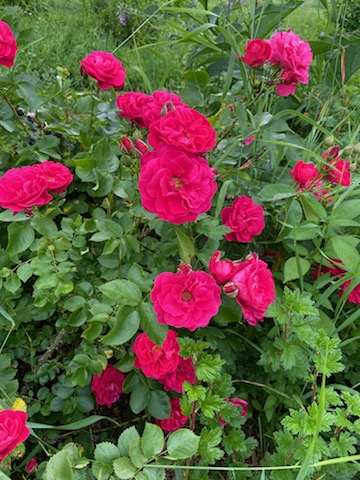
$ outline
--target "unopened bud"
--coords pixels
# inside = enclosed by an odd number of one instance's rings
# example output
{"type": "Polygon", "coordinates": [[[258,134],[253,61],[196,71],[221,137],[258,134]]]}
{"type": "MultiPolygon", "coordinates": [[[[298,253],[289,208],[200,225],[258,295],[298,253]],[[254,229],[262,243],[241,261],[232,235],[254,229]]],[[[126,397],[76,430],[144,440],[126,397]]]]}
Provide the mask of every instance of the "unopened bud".
{"type": "Polygon", "coordinates": [[[185,274],[191,273],[192,269],[191,265],[185,264],[180,264],[178,268],[178,272],[185,274]]]}
{"type": "Polygon", "coordinates": [[[133,145],[131,140],[128,137],[124,136],[123,136],[119,145],[120,150],[123,151],[127,152],[128,154],[132,153],[133,149],[133,145]]]}
{"type": "Polygon", "coordinates": [[[326,138],[324,142],[326,146],[330,147],[334,145],[335,141],[335,137],[333,135],[326,137],[326,138]]]}
{"type": "Polygon", "coordinates": [[[134,145],[136,152],[140,157],[148,151],[149,149],[147,144],[141,140],[136,138],[134,141],[134,145]]]}
{"type": "Polygon", "coordinates": [[[223,293],[228,296],[235,299],[238,293],[238,286],[236,283],[232,282],[227,282],[223,287],[223,293]]]}
{"type": "Polygon", "coordinates": [[[349,145],[350,146],[347,146],[343,149],[342,154],[342,155],[346,157],[347,156],[353,155],[352,154],[354,149],[353,146],[349,145]]]}
{"type": "Polygon", "coordinates": [[[354,153],[360,153],[360,143],[359,143],[355,145],[353,149],[354,153]]]}

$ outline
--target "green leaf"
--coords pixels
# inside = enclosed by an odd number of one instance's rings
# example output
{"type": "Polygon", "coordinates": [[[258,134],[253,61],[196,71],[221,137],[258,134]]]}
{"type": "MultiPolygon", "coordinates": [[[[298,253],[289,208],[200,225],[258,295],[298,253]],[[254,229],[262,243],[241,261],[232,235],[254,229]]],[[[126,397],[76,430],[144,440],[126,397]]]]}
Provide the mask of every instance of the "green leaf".
{"type": "Polygon", "coordinates": [[[141,439],[141,448],[145,456],[149,459],[156,456],[160,454],[164,447],[164,434],[161,428],[159,426],[146,422],[144,432],[141,439]]]}
{"type": "Polygon", "coordinates": [[[179,429],[171,434],[168,439],[167,444],[167,448],[169,456],[174,459],[184,459],[189,458],[197,454],[199,443],[199,437],[190,430],[186,429],[179,429]]]}
{"type": "Polygon", "coordinates": [[[153,279],[151,275],[147,272],[145,272],[141,266],[137,264],[133,264],[128,273],[128,279],[138,285],[142,291],[142,292],[146,292],[146,293],[151,291],[153,284],[153,279]]]}
{"type": "Polygon", "coordinates": [[[31,265],[29,264],[23,264],[19,266],[16,271],[17,275],[24,284],[33,274],[33,269],[31,265]]]}
{"type": "Polygon", "coordinates": [[[171,411],[171,405],[170,400],[165,391],[156,390],[151,392],[150,396],[150,400],[147,407],[148,412],[156,419],[166,419],[170,417],[171,411]]]}
{"type": "Polygon", "coordinates": [[[260,199],[265,202],[275,202],[279,201],[295,196],[296,193],[293,187],[285,184],[272,184],[264,187],[258,194],[260,199]]]}
{"type": "Polygon", "coordinates": [[[121,307],[118,312],[115,318],[109,320],[110,332],[105,335],[101,340],[102,343],[109,345],[121,345],[128,341],[135,335],[139,328],[140,324],[140,317],[138,311],[134,310],[130,307],[121,307]]]}
{"type": "Polygon", "coordinates": [[[133,478],[137,471],[137,469],[128,457],[121,457],[121,458],[114,460],[113,465],[115,473],[119,479],[124,480],[125,480],[133,478]]]}
{"type": "Polygon", "coordinates": [[[133,464],[138,468],[142,468],[146,462],[148,460],[147,459],[144,455],[141,448],[141,441],[139,438],[135,438],[130,441],[130,458],[133,464]]]}
{"type": "Polygon", "coordinates": [[[130,447],[129,446],[132,439],[136,438],[140,438],[139,434],[136,429],[135,426],[131,426],[133,427],[128,428],[123,431],[119,437],[118,442],[118,448],[121,456],[128,456],[130,447]]]}
{"type": "Polygon", "coordinates": [[[113,459],[114,460],[120,457],[120,453],[118,448],[117,447],[117,446],[110,442],[100,442],[96,447],[94,452],[94,456],[95,460],[103,462],[108,463],[112,466],[113,459]]]}
{"type": "Polygon", "coordinates": [[[222,432],[220,427],[212,429],[203,428],[201,432],[198,450],[199,454],[204,461],[211,464],[223,457],[224,453],[221,449],[216,446],[220,444],[222,437],[222,432]]]}
{"type": "Polygon", "coordinates": [[[35,236],[34,230],[29,222],[25,223],[13,223],[8,226],[8,243],[6,251],[12,258],[19,253],[23,252],[29,248],[32,244],[34,242],[35,236]]]}
{"type": "Polygon", "coordinates": [[[338,235],[330,238],[328,245],[331,247],[335,254],[335,258],[341,260],[347,270],[351,272],[356,272],[359,267],[360,261],[360,256],[356,248],[347,241],[347,239],[342,236],[338,235]]]}
{"type": "Polygon", "coordinates": [[[57,236],[58,232],[57,226],[56,225],[54,221],[49,218],[37,216],[33,218],[32,217],[31,224],[36,231],[42,235],[49,238],[53,238],[57,236]]]}
{"type": "Polygon", "coordinates": [[[148,387],[142,383],[138,383],[133,389],[130,396],[130,407],[133,413],[137,414],[144,410],[147,406],[150,400],[150,391],[148,387]]]}
{"type": "Polygon", "coordinates": [[[291,257],[285,262],[284,269],[284,283],[288,282],[288,281],[297,279],[306,274],[309,270],[311,265],[309,261],[303,258],[299,257],[291,257]],[[299,267],[300,269],[302,271],[299,271],[299,267]]]}
{"type": "Polygon", "coordinates": [[[134,283],[128,280],[113,280],[99,287],[100,291],[106,295],[109,298],[123,305],[134,306],[138,305],[142,298],[142,293],[139,287],[134,283]]]}
{"type": "Polygon", "coordinates": [[[93,154],[97,165],[99,169],[110,173],[115,172],[119,167],[119,160],[116,155],[112,151],[107,139],[103,139],[95,146],[93,154]]]}
{"type": "Polygon", "coordinates": [[[74,479],[72,466],[70,460],[70,452],[66,450],[62,450],[51,457],[47,464],[44,476],[44,480],[72,480],[74,479]]]}
{"type": "Polygon", "coordinates": [[[205,71],[187,71],[183,76],[184,79],[186,83],[197,87],[201,90],[203,90],[209,82],[210,78],[208,73],[205,71]]]}
{"type": "Polygon", "coordinates": [[[179,227],[175,227],[175,229],[179,244],[179,255],[182,262],[186,264],[191,264],[191,261],[193,257],[195,257],[196,252],[194,244],[191,240],[179,227]]]}
{"type": "Polygon", "coordinates": [[[311,193],[304,193],[301,195],[301,199],[304,208],[306,217],[308,221],[316,222],[320,220],[325,221],[327,217],[327,214],[325,209],[319,200],[311,193]]]}
{"type": "Polygon", "coordinates": [[[168,327],[166,325],[162,325],[158,323],[152,304],[148,302],[141,302],[138,307],[140,317],[141,325],[144,331],[151,340],[158,345],[162,345],[164,342],[168,331],[168,327]]]}

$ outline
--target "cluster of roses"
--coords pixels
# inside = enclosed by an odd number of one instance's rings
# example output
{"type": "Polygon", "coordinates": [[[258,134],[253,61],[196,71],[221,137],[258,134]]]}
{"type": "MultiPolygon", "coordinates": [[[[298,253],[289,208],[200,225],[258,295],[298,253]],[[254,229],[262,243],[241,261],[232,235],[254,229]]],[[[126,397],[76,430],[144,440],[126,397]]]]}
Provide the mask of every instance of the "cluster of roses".
{"type": "Polygon", "coordinates": [[[140,162],[139,188],[142,204],[145,209],[158,215],[160,219],[177,224],[194,221],[199,215],[208,211],[211,207],[211,202],[217,188],[214,178],[215,173],[202,155],[216,146],[216,132],[204,115],[184,104],[178,95],[164,91],[156,91],[151,95],[147,95],[141,92],[129,92],[118,96],[115,103],[120,110],[120,115],[138,126],[149,130],[147,141],[155,150],[147,151],[146,144],[136,139],[134,147],[128,138],[123,138],[122,145],[129,153],[133,147],[142,154],[140,162]]]}
{"type": "Polygon", "coordinates": [[[309,43],[300,39],[301,38],[290,30],[286,32],[278,32],[268,40],[256,39],[249,41],[246,47],[245,55],[239,57],[243,62],[252,67],[262,67],[267,61],[276,68],[281,69],[279,80],[280,82],[276,87],[276,93],[281,96],[287,96],[293,94],[296,90],[298,83],[308,84],[308,72],[312,59],[312,52],[309,43]]]}
{"type": "Polygon", "coordinates": [[[17,212],[30,209],[34,206],[42,206],[54,199],[50,193],[57,194],[64,192],[73,179],[73,175],[67,167],[58,162],[47,161],[40,164],[9,169],[0,179],[0,206],[17,212]]]}
{"type": "Polygon", "coordinates": [[[338,184],[344,186],[350,186],[351,180],[350,163],[339,156],[340,151],[338,146],[333,146],[328,152],[324,152],[323,158],[329,160],[329,164],[325,165],[321,173],[319,169],[311,162],[307,163],[300,160],[295,164],[293,169],[288,173],[293,176],[294,181],[299,184],[299,192],[307,191],[313,193],[317,198],[322,199],[326,195],[328,201],[332,199],[327,195],[331,192],[323,188],[323,179],[330,183],[331,185],[338,184]]]}

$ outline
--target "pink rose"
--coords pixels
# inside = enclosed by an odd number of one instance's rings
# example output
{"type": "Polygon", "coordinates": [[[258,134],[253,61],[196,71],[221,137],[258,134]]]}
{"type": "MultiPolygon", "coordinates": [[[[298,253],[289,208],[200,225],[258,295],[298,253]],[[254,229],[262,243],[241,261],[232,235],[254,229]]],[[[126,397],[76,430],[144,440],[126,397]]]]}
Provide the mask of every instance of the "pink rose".
{"type": "Polygon", "coordinates": [[[8,409],[0,411],[0,462],[16,448],[21,443],[27,439],[30,434],[30,430],[26,425],[27,415],[25,411],[8,409]]]}
{"type": "Polygon", "coordinates": [[[34,457],[30,459],[26,465],[25,469],[27,473],[30,473],[36,470],[37,466],[37,461],[34,457]]]}
{"type": "Polygon", "coordinates": [[[146,127],[149,128],[152,123],[159,120],[164,116],[170,111],[183,104],[181,97],[176,94],[165,91],[157,90],[148,98],[148,102],[146,104],[146,108],[143,109],[143,119],[146,127]]]}
{"type": "Polygon", "coordinates": [[[80,61],[81,66],[80,70],[81,74],[87,73],[86,74],[97,81],[100,89],[108,89],[112,87],[116,89],[120,89],[124,86],[126,75],[126,71],[121,62],[111,53],[103,51],[94,51],[86,56],[84,59],[80,61]]]}
{"type": "Polygon", "coordinates": [[[135,368],[141,369],[144,374],[148,377],[159,379],[176,370],[180,360],[179,351],[181,350],[177,340],[177,333],[172,330],[169,330],[165,339],[164,343],[160,346],[152,342],[148,336],[144,333],[138,335],[132,347],[136,357],[134,362],[135,368]]]}
{"type": "Polygon", "coordinates": [[[282,96],[287,96],[294,93],[297,87],[298,82],[305,84],[308,83],[308,72],[312,59],[312,52],[309,43],[300,39],[301,38],[290,30],[289,31],[276,33],[269,41],[271,48],[271,53],[268,59],[269,62],[279,66],[283,69],[281,76],[283,83],[277,86],[276,93],[282,96]]]}
{"type": "Polygon", "coordinates": [[[122,372],[112,365],[108,364],[103,372],[99,375],[94,375],[92,380],[91,387],[92,392],[96,395],[96,402],[100,405],[105,405],[110,408],[119,398],[122,393],[122,388],[126,377],[122,372]]]}
{"type": "Polygon", "coordinates": [[[185,360],[184,358],[180,356],[179,364],[174,372],[170,372],[165,376],[157,380],[163,384],[166,391],[175,391],[179,393],[183,393],[183,382],[187,381],[192,384],[194,384],[196,379],[194,366],[193,367],[191,358],[185,360]]]}
{"type": "Polygon", "coordinates": [[[205,327],[217,313],[221,304],[221,289],[210,275],[202,271],[189,271],[185,272],[179,271],[177,273],[163,272],[155,278],[154,287],[150,294],[150,298],[154,303],[154,310],[157,315],[157,319],[159,323],[169,325],[178,328],[186,328],[192,331],[200,327],[205,327]]]}
{"type": "Polygon", "coordinates": [[[136,152],[139,156],[140,157],[148,151],[149,149],[148,145],[146,143],[139,139],[135,138],[134,143],[134,145],[136,152]]]}
{"type": "MultiPolygon", "coordinates": [[[[352,289],[347,299],[348,302],[353,303],[360,304],[360,283],[359,283],[352,289]]],[[[351,282],[351,280],[348,280],[342,284],[340,288],[339,297],[342,295],[351,282]]]]}
{"type": "Polygon", "coordinates": [[[150,98],[149,96],[141,92],[128,92],[117,96],[116,101],[116,105],[120,110],[119,115],[126,119],[127,119],[138,125],[140,127],[146,127],[145,123],[143,119],[143,110],[150,98]]]}
{"type": "Polygon", "coordinates": [[[243,141],[243,146],[247,146],[253,143],[254,139],[255,139],[255,135],[250,135],[248,138],[243,141]]]}
{"type": "Polygon", "coordinates": [[[0,179],[0,207],[10,209],[16,212],[22,211],[34,206],[43,206],[49,202],[54,198],[46,191],[48,184],[46,179],[40,172],[37,165],[33,166],[28,166],[17,168],[13,168],[7,171],[0,179]]]}
{"type": "Polygon", "coordinates": [[[161,145],[158,149],[145,153],[141,158],[141,165],[138,185],[142,204],[145,209],[158,215],[160,219],[176,224],[195,221],[199,215],[208,211],[211,207],[211,202],[217,188],[213,171],[204,158],[196,156],[167,145],[161,145]]]}
{"type": "Polygon", "coordinates": [[[47,183],[46,188],[50,193],[58,194],[64,192],[73,179],[73,175],[68,167],[65,166],[58,162],[48,161],[39,164],[34,166],[33,168],[38,170],[40,176],[44,177],[47,183]]]}
{"type": "Polygon", "coordinates": [[[162,428],[166,432],[172,432],[184,427],[187,422],[189,418],[182,413],[180,405],[180,402],[178,398],[170,398],[171,406],[171,413],[169,418],[161,420],[157,419],[156,424],[162,428]]]}
{"type": "Polygon", "coordinates": [[[259,322],[263,321],[265,313],[268,307],[275,299],[275,289],[274,280],[271,272],[268,268],[266,262],[259,260],[257,254],[252,254],[252,257],[246,261],[239,264],[239,269],[231,279],[231,282],[237,286],[238,290],[236,298],[237,303],[242,307],[243,315],[247,322],[251,325],[255,325],[259,322]]]}
{"type": "Polygon", "coordinates": [[[314,270],[313,274],[313,278],[314,280],[318,279],[319,276],[327,273],[330,272],[331,276],[342,276],[342,275],[347,272],[338,265],[336,264],[342,264],[341,260],[337,259],[332,259],[332,257],[329,261],[329,262],[331,266],[323,265],[317,265],[314,270]]]}
{"type": "Polygon", "coordinates": [[[313,163],[306,163],[301,160],[299,160],[294,166],[293,170],[287,172],[294,177],[293,180],[298,183],[304,184],[309,181],[314,180],[317,176],[320,180],[321,174],[319,177],[319,171],[313,163]]]}
{"type": "Polygon", "coordinates": [[[239,261],[234,262],[230,260],[220,260],[221,255],[221,251],[216,251],[211,258],[209,264],[209,273],[215,280],[219,285],[223,285],[230,281],[231,277],[235,274],[237,270],[237,266],[239,265],[239,261]]]}
{"type": "Polygon", "coordinates": [[[0,20],[0,65],[10,68],[14,66],[15,57],[18,49],[15,37],[10,28],[8,24],[0,20]]]}
{"type": "Polygon", "coordinates": [[[252,67],[259,67],[263,66],[268,59],[271,53],[271,48],[270,44],[266,41],[259,39],[255,39],[248,42],[246,47],[245,56],[238,56],[243,62],[252,67]]]}
{"type": "MultiPolygon", "coordinates": [[[[247,415],[248,409],[248,402],[240,398],[236,397],[233,397],[229,399],[223,399],[227,402],[228,402],[232,403],[235,407],[241,407],[242,409],[242,413],[241,411],[240,417],[244,417],[247,415]]],[[[222,418],[220,416],[219,421],[221,425],[225,425],[229,422],[227,422],[222,418]]]]}
{"type": "Polygon", "coordinates": [[[216,144],[216,132],[212,127],[209,121],[201,114],[195,110],[186,106],[182,106],[168,112],[165,116],[154,122],[150,125],[150,129],[148,137],[148,141],[152,147],[156,148],[162,143],[174,146],[180,149],[193,154],[200,154],[210,151],[216,144]]]}
{"type": "Polygon", "coordinates": [[[124,151],[129,154],[132,153],[133,149],[133,145],[131,139],[130,140],[127,136],[123,136],[119,145],[120,150],[123,151],[124,151]]]}
{"type": "Polygon", "coordinates": [[[321,200],[323,200],[325,195],[327,196],[326,198],[326,202],[328,203],[332,201],[330,196],[329,198],[328,194],[330,193],[329,191],[322,188],[323,183],[322,180],[316,181],[312,180],[308,180],[305,184],[301,184],[299,190],[301,192],[308,192],[312,193],[315,197],[321,200]]]}
{"type": "Polygon", "coordinates": [[[255,236],[261,234],[261,233],[265,227],[264,214],[264,208],[255,204],[252,199],[246,196],[242,196],[235,199],[231,207],[226,207],[222,210],[221,215],[223,223],[230,228],[233,232],[225,234],[225,238],[229,241],[236,241],[244,243],[251,242],[255,236]]]}
{"type": "Polygon", "coordinates": [[[351,182],[351,173],[349,169],[350,163],[339,157],[337,157],[329,162],[329,165],[325,166],[324,170],[325,170],[327,175],[327,179],[333,184],[339,184],[343,186],[350,186],[351,182]]]}

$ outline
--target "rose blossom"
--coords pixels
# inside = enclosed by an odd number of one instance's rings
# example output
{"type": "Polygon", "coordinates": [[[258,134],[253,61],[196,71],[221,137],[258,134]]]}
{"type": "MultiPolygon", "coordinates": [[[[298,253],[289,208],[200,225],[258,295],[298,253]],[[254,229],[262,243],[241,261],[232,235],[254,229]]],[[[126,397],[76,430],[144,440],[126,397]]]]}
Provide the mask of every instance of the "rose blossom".
{"type": "MultiPolygon", "coordinates": [[[[248,403],[247,401],[237,397],[233,397],[229,399],[223,399],[227,402],[231,403],[236,407],[241,407],[242,409],[242,413],[241,411],[240,417],[244,417],[247,415],[248,409],[248,403]]],[[[228,423],[224,419],[220,417],[219,421],[221,425],[225,425],[228,423]]]]}
{"type": "Polygon", "coordinates": [[[312,52],[309,43],[300,39],[301,38],[290,30],[286,32],[277,32],[269,41],[271,49],[271,53],[268,59],[269,62],[279,66],[283,69],[282,73],[280,77],[284,82],[276,87],[277,94],[283,96],[287,96],[294,93],[297,87],[298,82],[308,84],[308,72],[312,59],[312,52]]]}
{"type": "Polygon", "coordinates": [[[64,192],[73,179],[73,175],[68,167],[65,166],[58,162],[46,161],[31,168],[37,169],[39,175],[44,177],[47,183],[46,188],[50,193],[58,194],[64,192]]]}
{"type": "Polygon", "coordinates": [[[220,260],[221,255],[221,251],[215,251],[209,262],[209,273],[215,280],[219,285],[223,285],[230,281],[231,277],[236,273],[238,264],[240,263],[239,261],[235,262],[228,260],[220,260]]]}
{"type": "Polygon", "coordinates": [[[10,68],[14,66],[15,57],[18,49],[15,37],[10,28],[8,24],[0,20],[0,65],[10,68]]]}
{"type": "Polygon", "coordinates": [[[94,51],[86,56],[83,60],[80,60],[81,67],[80,72],[86,74],[97,81],[100,89],[108,89],[112,87],[116,89],[121,89],[124,85],[126,75],[126,71],[121,61],[114,57],[113,53],[102,51],[94,51]]]}
{"type": "Polygon", "coordinates": [[[142,92],[128,92],[117,96],[116,101],[116,105],[120,110],[119,115],[135,123],[140,127],[146,127],[145,123],[143,119],[143,109],[149,101],[150,97],[142,92]]]}
{"type": "Polygon", "coordinates": [[[242,196],[235,199],[231,207],[226,207],[222,210],[221,215],[223,223],[230,228],[233,232],[225,234],[225,238],[229,241],[236,241],[244,243],[251,242],[255,236],[261,234],[261,233],[265,227],[264,214],[264,208],[255,204],[252,199],[246,196],[242,196]]]}
{"type": "Polygon", "coordinates": [[[180,96],[176,94],[167,91],[157,90],[150,96],[148,98],[145,108],[143,108],[143,121],[148,129],[152,123],[161,119],[166,113],[180,105],[184,105],[180,96]]]}
{"type": "Polygon", "coordinates": [[[170,432],[175,431],[185,426],[189,418],[189,417],[183,415],[180,406],[180,402],[178,398],[170,398],[171,406],[171,413],[169,418],[161,420],[157,419],[156,424],[162,428],[166,432],[170,432]]]}
{"type": "Polygon", "coordinates": [[[163,384],[166,391],[175,391],[179,393],[183,393],[183,382],[187,381],[192,384],[194,384],[196,378],[195,375],[195,370],[192,364],[191,358],[185,359],[180,356],[179,364],[174,372],[170,372],[165,376],[157,380],[163,384]]]}
{"type": "MultiPolygon", "coordinates": [[[[347,299],[348,302],[353,303],[360,304],[360,283],[359,283],[352,289],[347,299]]],[[[351,280],[348,280],[342,284],[340,288],[339,297],[342,295],[351,282],[351,280]]]]}
{"type": "Polygon", "coordinates": [[[148,377],[159,379],[176,370],[180,360],[179,351],[181,350],[177,340],[177,334],[174,330],[169,330],[165,339],[164,343],[160,346],[152,342],[148,336],[144,333],[139,334],[136,339],[132,348],[136,356],[134,363],[135,368],[141,369],[144,374],[148,377]]]}
{"type": "Polygon", "coordinates": [[[214,178],[214,172],[204,158],[184,152],[174,147],[162,144],[158,149],[145,153],[141,158],[141,164],[138,184],[143,207],[147,210],[158,215],[160,219],[176,224],[195,221],[199,215],[208,211],[211,207],[212,198],[217,188],[214,178]]]}
{"type": "Polygon", "coordinates": [[[329,162],[329,165],[325,166],[324,170],[325,170],[327,175],[327,179],[333,184],[339,184],[343,186],[350,186],[351,182],[351,174],[349,169],[350,163],[339,157],[337,157],[329,162]]]}
{"type": "Polygon", "coordinates": [[[319,171],[313,163],[306,163],[301,160],[299,160],[294,166],[293,170],[289,171],[288,173],[293,176],[293,181],[299,183],[304,184],[309,181],[314,180],[317,176],[320,180],[321,174],[319,177],[319,171]]]}
{"type": "Polygon", "coordinates": [[[176,273],[164,272],[159,275],[155,278],[154,286],[150,294],[150,298],[154,303],[154,310],[157,315],[158,322],[179,328],[183,327],[193,331],[200,327],[205,327],[217,313],[221,304],[221,289],[210,275],[202,271],[191,271],[189,266],[189,269],[184,268],[176,273]]]}
{"type": "Polygon", "coordinates": [[[253,143],[254,139],[255,139],[255,135],[251,135],[243,141],[243,146],[247,146],[253,143]]]}
{"type": "Polygon", "coordinates": [[[212,127],[207,118],[195,110],[186,106],[182,106],[168,112],[166,115],[150,125],[150,129],[148,137],[148,141],[152,147],[156,148],[162,143],[175,146],[184,151],[195,154],[200,154],[210,151],[216,144],[216,132],[212,127]]]}
{"type": "Polygon", "coordinates": [[[129,154],[133,151],[133,145],[131,139],[130,140],[127,136],[123,136],[119,145],[120,150],[123,151],[124,151],[129,154]]]}
{"type": "Polygon", "coordinates": [[[34,457],[30,459],[26,465],[25,469],[27,473],[30,473],[34,471],[37,467],[37,461],[34,457]]]}
{"type": "Polygon", "coordinates": [[[0,462],[18,446],[21,443],[27,439],[30,434],[30,430],[26,425],[27,416],[26,411],[8,409],[0,411],[0,462]]]}
{"type": "Polygon", "coordinates": [[[259,39],[255,39],[248,42],[246,46],[245,56],[238,56],[243,62],[252,67],[259,67],[263,66],[268,59],[271,53],[271,48],[270,44],[266,41],[259,39]]]}
{"type": "Polygon", "coordinates": [[[13,168],[7,171],[0,179],[0,207],[10,209],[16,212],[22,211],[34,206],[42,206],[50,202],[53,198],[47,191],[47,179],[40,173],[37,165],[33,166],[26,166],[18,168],[13,168]]]}
{"type": "Polygon", "coordinates": [[[238,290],[236,298],[237,303],[242,307],[243,315],[247,322],[251,325],[255,325],[259,322],[263,321],[265,313],[268,307],[275,299],[275,289],[274,280],[271,272],[268,268],[267,263],[259,259],[257,254],[252,254],[251,258],[239,264],[237,273],[231,279],[231,283],[237,286],[238,290]]]}
{"type": "Polygon", "coordinates": [[[122,372],[112,365],[108,364],[103,372],[99,375],[94,375],[92,380],[91,387],[92,392],[96,395],[96,402],[100,405],[105,405],[109,407],[118,400],[122,392],[122,387],[126,377],[122,372]]]}

